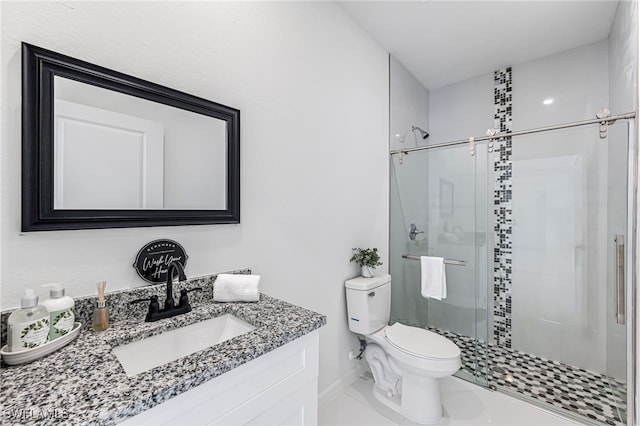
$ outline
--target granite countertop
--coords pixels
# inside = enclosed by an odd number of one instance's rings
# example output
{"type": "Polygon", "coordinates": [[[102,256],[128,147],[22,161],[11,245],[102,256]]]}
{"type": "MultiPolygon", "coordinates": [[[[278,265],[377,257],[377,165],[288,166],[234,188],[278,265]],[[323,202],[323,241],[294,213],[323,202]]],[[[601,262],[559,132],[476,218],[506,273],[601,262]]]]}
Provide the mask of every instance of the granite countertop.
{"type": "Polygon", "coordinates": [[[252,303],[221,303],[213,302],[194,304],[192,312],[172,318],[149,323],[136,319],[114,321],[109,329],[99,333],[85,327],[75,341],[46,357],[28,364],[2,368],[0,403],[2,410],[2,424],[73,425],[83,424],[100,425],[115,424],[167,400],[325,325],[327,317],[261,293],[259,302],[252,303]],[[113,347],[227,313],[231,313],[256,327],[251,331],[212,347],[131,377],[127,376],[112,351],[113,347]]]}

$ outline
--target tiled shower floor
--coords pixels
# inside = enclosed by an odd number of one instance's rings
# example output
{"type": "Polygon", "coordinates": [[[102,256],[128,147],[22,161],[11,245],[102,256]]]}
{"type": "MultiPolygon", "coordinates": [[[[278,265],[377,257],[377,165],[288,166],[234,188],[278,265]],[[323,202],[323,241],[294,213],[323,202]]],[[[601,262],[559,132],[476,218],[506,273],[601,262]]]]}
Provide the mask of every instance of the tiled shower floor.
{"type": "MultiPolygon", "coordinates": [[[[588,421],[617,426],[626,424],[626,384],[604,375],[510,349],[489,344],[487,348],[477,344],[472,338],[441,330],[434,330],[455,342],[460,347],[462,355],[463,370],[476,376],[476,350],[489,350],[491,354],[488,358],[490,374],[488,378],[490,387],[497,389],[545,404],[549,408],[559,410],[588,421]]],[[[481,375],[485,376],[487,365],[480,367],[481,375]]],[[[479,357],[480,360],[485,359],[484,355],[479,357]]]]}

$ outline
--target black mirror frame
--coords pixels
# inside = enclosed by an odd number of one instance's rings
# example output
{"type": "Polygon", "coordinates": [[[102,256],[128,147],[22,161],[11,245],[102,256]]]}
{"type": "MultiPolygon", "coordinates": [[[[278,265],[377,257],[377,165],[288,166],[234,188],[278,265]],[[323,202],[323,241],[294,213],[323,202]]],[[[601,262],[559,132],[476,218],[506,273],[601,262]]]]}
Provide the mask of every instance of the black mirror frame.
{"type": "Polygon", "coordinates": [[[23,232],[38,231],[163,226],[220,224],[240,223],[240,111],[226,106],[57,53],[22,42],[22,217],[21,228],[23,232]],[[53,126],[54,79],[55,75],[66,78],[224,120],[227,124],[227,210],[54,210],[53,185],[54,176],[53,155],[54,137],[53,126]]]}

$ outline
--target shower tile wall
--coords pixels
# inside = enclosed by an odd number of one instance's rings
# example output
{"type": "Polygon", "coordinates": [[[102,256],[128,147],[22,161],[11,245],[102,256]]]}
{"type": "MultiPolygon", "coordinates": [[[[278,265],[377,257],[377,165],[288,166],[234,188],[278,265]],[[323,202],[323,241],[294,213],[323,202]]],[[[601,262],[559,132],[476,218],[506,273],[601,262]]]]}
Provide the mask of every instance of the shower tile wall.
{"type": "MultiPolygon", "coordinates": [[[[488,308],[488,324],[478,328],[489,331],[488,339],[493,343],[527,352],[531,352],[594,371],[606,371],[605,355],[606,341],[601,343],[601,336],[606,336],[602,319],[604,314],[599,306],[589,306],[588,324],[575,315],[568,318],[584,327],[598,326],[592,334],[564,328],[566,311],[557,308],[574,302],[580,306],[582,301],[559,297],[549,279],[543,287],[535,283],[545,278],[541,268],[524,270],[529,275],[523,279],[523,266],[528,268],[530,257],[526,254],[518,256],[518,236],[511,220],[518,193],[512,190],[513,164],[516,160],[571,154],[573,149],[564,135],[571,134],[571,140],[580,141],[584,139],[580,131],[573,129],[556,135],[547,134],[512,138],[517,146],[512,150],[510,137],[496,141],[488,175],[487,199],[490,204],[489,213],[489,270],[486,293],[472,288],[467,294],[480,294],[479,305],[488,308]],[[586,334],[598,340],[585,346],[569,345],[567,341],[586,334]],[[530,139],[541,138],[546,141],[553,136],[554,140],[543,144],[527,143],[530,139]],[[532,325],[541,331],[537,334],[531,332],[532,325]],[[532,292],[537,296],[536,303],[529,297],[532,292]],[[530,286],[526,278],[535,281],[530,286]],[[546,298],[554,303],[545,303],[546,298]],[[566,348],[557,342],[566,343],[566,348]]],[[[487,128],[518,131],[558,123],[588,119],[607,103],[607,40],[520,64],[430,91],[429,100],[431,143],[463,139],[484,134],[487,128]],[[552,105],[543,104],[549,97],[556,100],[552,105]]],[[[450,149],[453,165],[446,164],[445,172],[462,169],[469,158],[450,149]]],[[[587,269],[581,274],[596,283],[602,275],[596,262],[587,262],[587,269]]],[[[458,320],[448,309],[438,321],[430,321],[429,325],[442,326],[458,320]]],[[[428,165],[443,170],[444,156],[435,150],[427,155],[437,159],[428,165]]],[[[593,302],[603,298],[591,284],[581,288],[593,302]]],[[[586,221],[586,230],[599,229],[599,223],[586,221]]],[[[600,241],[590,241],[591,250],[602,250],[600,241]]],[[[606,210],[595,210],[592,217],[606,217],[606,210]]],[[[479,143],[477,152],[486,153],[487,143],[479,143]]],[[[593,137],[592,129],[585,129],[587,137],[593,137]]],[[[536,263],[543,262],[545,258],[535,258],[536,263]]],[[[485,164],[477,161],[479,169],[485,164]]]]}
{"type": "MultiPolygon", "coordinates": [[[[511,348],[512,342],[511,336],[512,304],[511,292],[512,254],[512,244],[511,240],[512,226],[512,164],[511,160],[512,148],[512,137],[497,139],[494,145],[494,174],[495,178],[494,191],[495,238],[494,257],[494,324],[493,331],[496,344],[503,347],[511,348]]],[[[494,72],[494,111],[495,129],[502,133],[512,131],[512,67],[502,69],[494,72]]]]}
{"type": "MultiPolygon", "coordinates": [[[[518,148],[513,153],[510,137],[497,140],[493,148],[487,198],[494,207],[490,209],[493,231],[487,240],[491,248],[488,268],[494,267],[487,284],[494,287],[485,292],[475,289],[478,303],[488,309],[487,323],[480,321],[475,324],[478,330],[488,330],[489,336],[476,331],[476,339],[483,342],[483,351],[489,351],[487,366],[482,361],[485,352],[480,353],[471,333],[461,333],[456,328],[458,316],[455,303],[449,303],[437,320],[429,319],[429,325],[458,333],[453,340],[462,348],[463,368],[476,377],[476,383],[488,374],[490,385],[583,416],[585,422],[616,425],[624,423],[625,413],[624,398],[625,384],[614,380],[623,376],[607,369],[606,336],[600,304],[592,303],[579,315],[557,307],[573,303],[582,307],[582,301],[556,294],[562,287],[537,275],[543,268],[529,268],[531,257],[517,253],[520,234],[514,234],[512,216],[521,192],[513,200],[513,164],[521,160],[574,155],[573,140],[581,142],[593,136],[592,129],[580,130],[573,129],[557,135],[547,134],[542,144],[526,142],[534,137],[517,139],[518,148]],[[509,382],[503,371],[509,371],[513,380],[509,382]],[[532,286],[526,281],[529,277],[535,281],[532,286]]],[[[431,143],[462,139],[481,134],[489,127],[505,132],[545,126],[551,124],[587,119],[608,103],[607,65],[607,39],[599,42],[518,65],[431,91],[429,95],[429,116],[431,143]],[[549,97],[556,99],[552,106],[544,103],[549,97]]],[[[601,282],[597,262],[588,262],[583,275],[587,280],[566,280],[568,284],[579,286],[583,296],[594,302],[602,300],[607,296],[594,292],[591,283],[601,282]]],[[[435,150],[428,155],[435,160],[428,165],[433,173],[443,168],[442,156],[435,150]]],[[[448,171],[466,166],[467,157],[450,149],[451,156],[456,162],[448,171]]],[[[605,218],[606,210],[595,210],[594,216],[605,218]]],[[[586,221],[586,229],[593,233],[596,224],[586,221]]],[[[454,301],[456,287],[452,283],[450,300],[454,301]]],[[[601,244],[589,245],[598,251],[601,244]]],[[[402,228],[403,235],[406,241],[406,229],[402,228]]],[[[429,309],[430,316],[437,310],[429,309]]],[[[412,198],[405,194],[403,200],[412,198]]]]}

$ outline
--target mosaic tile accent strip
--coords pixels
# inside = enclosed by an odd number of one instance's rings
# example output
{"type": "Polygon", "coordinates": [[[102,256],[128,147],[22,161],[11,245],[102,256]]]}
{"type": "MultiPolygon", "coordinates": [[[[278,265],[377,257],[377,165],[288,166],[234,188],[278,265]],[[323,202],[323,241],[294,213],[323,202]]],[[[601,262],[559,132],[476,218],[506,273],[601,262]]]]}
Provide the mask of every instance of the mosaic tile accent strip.
{"type": "MultiPolygon", "coordinates": [[[[512,162],[511,158],[512,150],[512,137],[504,137],[495,141],[494,156],[494,213],[495,221],[494,230],[496,243],[494,249],[494,319],[493,336],[496,344],[508,348],[512,346],[511,329],[511,318],[512,300],[511,296],[512,248],[511,234],[512,230],[512,162]]],[[[501,133],[512,132],[512,68],[494,71],[494,127],[501,133]]]]}
{"type": "Polygon", "coordinates": [[[508,348],[477,341],[469,337],[438,329],[431,329],[456,343],[461,350],[462,370],[476,377],[481,377],[487,374],[487,368],[476,368],[485,361],[477,362],[477,357],[486,359],[488,350],[489,387],[510,394],[518,395],[529,400],[533,399],[550,409],[574,416],[592,424],[600,424],[619,426],[626,424],[626,384],[611,377],[508,348]]]}

